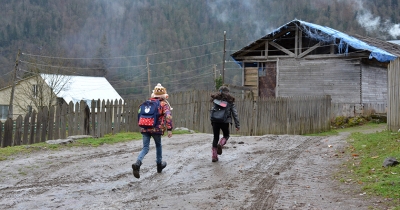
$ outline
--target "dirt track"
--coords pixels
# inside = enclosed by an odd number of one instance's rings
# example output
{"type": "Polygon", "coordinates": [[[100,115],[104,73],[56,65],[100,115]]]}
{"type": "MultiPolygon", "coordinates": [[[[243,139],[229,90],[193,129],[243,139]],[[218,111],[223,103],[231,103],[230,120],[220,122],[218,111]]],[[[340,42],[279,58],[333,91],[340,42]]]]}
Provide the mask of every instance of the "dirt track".
{"type": "Polygon", "coordinates": [[[342,152],[346,146],[345,135],[330,137],[316,137],[281,135],[231,137],[219,158],[219,162],[211,163],[211,134],[187,134],[185,135],[175,135],[171,138],[163,137],[163,158],[169,164],[160,175],[156,171],[154,142],[152,141],[150,150],[143,162],[140,179],[133,178],[131,165],[135,160],[141,148],[141,141],[134,141],[112,145],[106,145],[96,148],[71,148],[56,152],[45,149],[33,154],[14,157],[0,163],[0,208],[5,209],[342,209],[366,209],[370,207],[382,209],[378,200],[363,195],[360,186],[343,184],[331,178],[346,158],[342,152]]]}

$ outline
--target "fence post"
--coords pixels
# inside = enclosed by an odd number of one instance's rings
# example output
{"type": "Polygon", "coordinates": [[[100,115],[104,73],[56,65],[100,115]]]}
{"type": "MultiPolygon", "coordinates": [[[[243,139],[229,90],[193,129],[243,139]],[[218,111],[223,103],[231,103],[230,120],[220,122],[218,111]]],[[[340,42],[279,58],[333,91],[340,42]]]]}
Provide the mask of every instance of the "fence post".
{"type": "Polygon", "coordinates": [[[102,103],[100,115],[101,117],[101,121],[98,122],[101,122],[100,131],[100,136],[98,137],[102,137],[104,136],[106,127],[105,122],[106,119],[105,114],[105,110],[106,104],[105,106],[105,101],[103,98],[101,105],[102,103]]]}
{"type": "Polygon", "coordinates": [[[53,106],[51,106],[49,111],[48,122],[48,138],[46,139],[51,140],[52,140],[54,136],[54,119],[55,107],[53,106]]]}
{"type": "Polygon", "coordinates": [[[5,123],[4,130],[4,140],[3,147],[5,147],[12,146],[13,138],[13,122],[12,118],[8,118],[5,123]]]}
{"type": "Polygon", "coordinates": [[[91,127],[92,125],[91,131],[92,129],[91,135],[96,136],[96,107],[97,101],[93,99],[91,103],[91,127]]]}
{"type": "Polygon", "coordinates": [[[48,107],[43,107],[42,112],[42,123],[41,138],[41,142],[45,142],[46,141],[48,121],[48,107]]]}
{"type": "Polygon", "coordinates": [[[21,145],[22,141],[21,143],[22,135],[22,117],[20,114],[17,118],[16,123],[16,127],[15,132],[14,141],[13,145],[21,145]]]}
{"type": "Polygon", "coordinates": [[[60,137],[61,117],[61,110],[62,106],[60,105],[56,106],[54,106],[55,110],[54,125],[54,139],[58,139],[60,137]]]}
{"type": "Polygon", "coordinates": [[[84,103],[83,120],[83,134],[85,135],[89,135],[90,133],[90,110],[89,106],[85,103],[84,103]]]}
{"type": "Polygon", "coordinates": [[[67,134],[66,134],[68,126],[68,108],[69,106],[65,103],[63,103],[60,112],[60,127],[59,132],[60,130],[60,135],[59,137],[63,139],[64,137],[65,139],[67,134]]]}
{"type": "Polygon", "coordinates": [[[101,102],[99,98],[97,101],[97,110],[96,114],[97,118],[96,116],[97,121],[97,125],[96,129],[97,129],[96,131],[97,137],[101,137],[101,123],[102,125],[101,119],[102,121],[101,111],[100,106],[101,108],[101,102]]]}
{"type": "Polygon", "coordinates": [[[3,124],[0,120],[0,148],[5,147],[3,146],[4,144],[3,139],[4,141],[3,135],[3,131],[2,133],[3,129],[3,124]]]}
{"type": "Polygon", "coordinates": [[[79,135],[80,133],[80,127],[79,127],[81,122],[80,121],[80,109],[79,102],[76,102],[75,105],[74,114],[71,116],[74,118],[73,123],[74,121],[73,125],[74,129],[72,130],[74,130],[73,134],[69,135],[70,136],[75,135],[79,135]]]}
{"type": "Polygon", "coordinates": [[[34,143],[39,143],[40,141],[40,135],[42,120],[42,110],[39,110],[37,116],[36,123],[35,138],[34,143]]]}
{"type": "Polygon", "coordinates": [[[30,129],[29,144],[32,144],[36,142],[34,142],[35,136],[35,129],[36,117],[37,113],[36,115],[36,110],[33,110],[32,115],[31,113],[31,118],[30,125],[31,125],[30,129]]]}
{"type": "Polygon", "coordinates": [[[75,132],[74,127],[75,129],[74,123],[75,125],[74,118],[74,105],[72,101],[71,100],[68,106],[68,123],[67,127],[68,133],[67,131],[67,136],[71,136],[74,135],[75,132]]]}

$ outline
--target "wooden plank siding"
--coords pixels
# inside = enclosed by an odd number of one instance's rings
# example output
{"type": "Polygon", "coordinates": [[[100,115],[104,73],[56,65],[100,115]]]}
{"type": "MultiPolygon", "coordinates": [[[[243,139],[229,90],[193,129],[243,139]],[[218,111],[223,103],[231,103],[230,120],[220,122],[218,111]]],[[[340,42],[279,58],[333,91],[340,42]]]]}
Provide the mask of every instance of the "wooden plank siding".
{"type": "Polygon", "coordinates": [[[393,131],[398,131],[400,128],[400,105],[399,107],[400,101],[400,59],[398,58],[395,60],[390,62],[388,69],[388,109],[387,118],[388,130],[393,131]]]}
{"type": "MultiPolygon", "coordinates": [[[[92,103],[92,109],[87,108],[85,102],[53,107],[49,110],[54,110],[55,115],[49,114],[47,107],[36,114],[35,110],[22,122],[22,115],[15,124],[12,119],[8,119],[3,125],[1,122],[0,137],[2,147],[23,144],[31,144],[51,140],[51,133],[62,138],[73,135],[88,135],[100,137],[116,132],[118,126],[120,132],[136,132],[141,131],[137,124],[137,109],[142,100],[126,100],[119,107],[103,100],[97,102],[97,109],[93,109],[95,103],[92,103]],[[48,130],[50,121],[54,124],[51,132],[48,130]],[[48,119],[54,115],[54,119],[48,119]],[[96,122],[91,122],[94,118],[96,122]]],[[[330,130],[331,97],[327,96],[301,97],[268,98],[255,101],[241,96],[241,91],[231,93],[237,98],[235,104],[239,114],[241,128],[238,132],[232,127],[231,131],[232,135],[254,135],[277,134],[301,134],[322,132],[330,130]]],[[[212,128],[209,116],[212,105],[210,95],[214,92],[206,91],[190,91],[170,94],[169,102],[172,108],[173,122],[175,127],[184,127],[203,133],[212,133],[212,128]]]]}
{"type": "Polygon", "coordinates": [[[277,77],[279,86],[279,97],[285,97],[303,95],[308,95],[312,96],[321,95],[330,95],[333,102],[342,103],[361,103],[361,91],[360,68],[358,63],[353,61],[344,61],[339,59],[319,60],[308,60],[280,59],[279,63],[279,73],[277,77]]]}
{"type": "Polygon", "coordinates": [[[254,94],[254,97],[257,98],[258,96],[258,67],[246,67],[244,70],[244,86],[247,87],[251,88],[254,94]]]}
{"type": "Polygon", "coordinates": [[[388,81],[388,71],[386,68],[376,67],[362,64],[362,103],[380,103],[385,102],[387,101],[388,81]]]}

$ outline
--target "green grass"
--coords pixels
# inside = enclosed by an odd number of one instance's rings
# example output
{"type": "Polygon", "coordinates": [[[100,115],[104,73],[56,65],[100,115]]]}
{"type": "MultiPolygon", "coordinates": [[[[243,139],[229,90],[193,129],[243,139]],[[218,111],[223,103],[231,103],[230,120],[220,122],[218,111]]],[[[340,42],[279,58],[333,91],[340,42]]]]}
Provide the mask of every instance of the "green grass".
{"type": "MultiPolygon", "coordinates": [[[[130,141],[135,140],[142,140],[142,135],[138,132],[125,132],[123,133],[119,133],[114,135],[108,134],[101,138],[89,138],[81,139],[77,140],[72,143],[63,145],[59,144],[48,144],[44,142],[43,143],[39,143],[28,145],[14,146],[12,147],[0,148],[0,161],[3,161],[13,157],[13,155],[20,154],[27,154],[43,150],[54,150],[54,151],[65,148],[72,147],[82,146],[93,147],[97,147],[106,144],[113,144],[117,143],[130,141]]],[[[173,135],[182,134],[188,134],[188,131],[178,130],[180,131],[173,131],[173,135]]],[[[167,135],[165,132],[164,139],[167,135]]]]}
{"type": "Polygon", "coordinates": [[[97,147],[104,144],[112,144],[129,141],[142,139],[142,137],[141,133],[135,132],[127,132],[125,133],[119,133],[114,135],[108,134],[101,138],[90,138],[80,139],[75,142],[74,142],[73,146],[88,146],[97,147]]]}
{"type": "Polygon", "coordinates": [[[392,167],[382,167],[384,160],[388,157],[394,157],[400,162],[400,133],[396,132],[381,131],[367,134],[356,132],[351,134],[349,140],[350,146],[346,152],[353,158],[345,164],[348,173],[346,175],[357,183],[362,185],[364,191],[372,195],[377,195],[386,198],[392,199],[392,201],[396,207],[395,209],[400,209],[400,165],[392,167]]]}
{"type": "Polygon", "coordinates": [[[370,124],[353,128],[346,128],[339,132],[350,132],[350,136],[347,140],[349,144],[345,154],[351,159],[343,164],[344,167],[337,176],[340,181],[354,184],[361,185],[363,191],[368,195],[381,197],[386,204],[390,206],[392,210],[400,210],[400,165],[386,168],[382,166],[384,160],[388,157],[393,157],[400,161],[400,133],[396,132],[389,132],[386,130],[373,132],[377,125],[370,124]]]}
{"type": "Polygon", "coordinates": [[[305,136],[332,136],[337,135],[340,133],[336,130],[332,130],[330,131],[324,132],[312,134],[305,134],[305,136]]]}
{"type": "Polygon", "coordinates": [[[376,123],[371,122],[364,124],[365,125],[349,127],[336,129],[331,129],[330,131],[318,133],[309,134],[305,134],[305,136],[329,136],[338,135],[340,131],[341,132],[348,132],[350,133],[368,131],[378,129],[380,130],[386,128],[386,124],[380,123],[376,123]]]}
{"type": "Polygon", "coordinates": [[[388,132],[386,129],[386,124],[370,123],[360,126],[338,129],[323,133],[311,135],[325,136],[336,135],[345,132],[351,133],[348,139],[349,146],[346,150],[345,154],[350,160],[343,163],[344,168],[339,173],[335,175],[338,180],[342,182],[351,183],[361,185],[363,191],[368,195],[381,197],[383,202],[391,207],[388,209],[395,210],[400,210],[400,165],[386,168],[382,166],[384,161],[388,157],[395,157],[400,163],[400,133],[396,132],[388,132]]]}

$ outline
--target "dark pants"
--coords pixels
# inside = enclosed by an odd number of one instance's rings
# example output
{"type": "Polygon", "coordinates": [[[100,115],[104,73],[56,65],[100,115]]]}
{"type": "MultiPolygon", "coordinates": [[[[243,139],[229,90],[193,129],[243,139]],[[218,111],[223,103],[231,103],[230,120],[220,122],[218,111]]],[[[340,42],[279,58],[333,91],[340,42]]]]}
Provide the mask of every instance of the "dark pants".
{"type": "Polygon", "coordinates": [[[214,137],[213,136],[213,141],[212,145],[213,147],[217,147],[219,139],[220,131],[221,129],[223,133],[223,138],[224,136],[227,140],[229,137],[229,123],[217,123],[213,122],[212,124],[214,137]]]}

